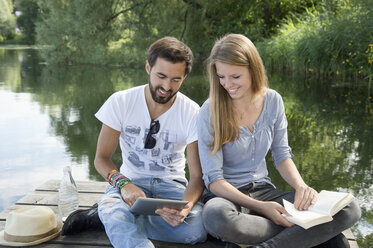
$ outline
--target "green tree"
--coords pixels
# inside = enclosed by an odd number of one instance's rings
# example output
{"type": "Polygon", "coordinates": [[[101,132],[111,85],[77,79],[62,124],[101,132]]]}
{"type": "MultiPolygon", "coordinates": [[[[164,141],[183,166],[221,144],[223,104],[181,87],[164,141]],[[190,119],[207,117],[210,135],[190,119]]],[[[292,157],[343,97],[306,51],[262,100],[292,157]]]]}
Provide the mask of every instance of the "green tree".
{"type": "Polygon", "coordinates": [[[47,45],[48,49],[43,50],[44,57],[51,63],[61,63],[65,64],[78,63],[84,64],[89,63],[100,64],[105,63],[108,43],[115,35],[110,24],[110,19],[113,14],[113,4],[114,0],[103,1],[99,0],[86,1],[82,0],[58,0],[54,1],[44,0],[37,0],[41,13],[41,20],[36,27],[38,44],[47,45]]]}
{"type": "Polygon", "coordinates": [[[261,53],[267,65],[279,68],[285,68],[294,71],[300,71],[319,76],[336,76],[373,77],[372,65],[373,61],[373,28],[372,24],[373,8],[373,1],[347,0],[334,2],[322,5],[318,8],[309,9],[306,14],[296,21],[290,20],[281,27],[277,35],[271,37],[259,45],[261,53]]]}
{"type": "Polygon", "coordinates": [[[0,0],[0,41],[11,39],[14,37],[15,33],[14,31],[15,27],[15,16],[12,14],[13,10],[13,6],[11,0],[0,0]]]}
{"type": "Polygon", "coordinates": [[[83,63],[108,64],[106,63],[140,65],[147,48],[155,39],[168,35],[176,37],[186,42],[192,49],[196,55],[197,60],[204,60],[216,38],[230,32],[243,33],[255,41],[267,37],[273,33],[284,18],[291,16],[295,13],[300,13],[317,1],[285,0],[281,1],[255,0],[218,1],[190,0],[161,0],[157,1],[145,0],[110,0],[106,1],[62,0],[51,1],[43,0],[36,0],[41,10],[41,20],[37,27],[38,43],[51,46],[44,54],[48,61],[54,63],[83,63]]]}
{"type": "Polygon", "coordinates": [[[35,44],[36,34],[36,33],[35,29],[37,21],[39,20],[40,10],[37,3],[37,0],[16,0],[15,2],[15,6],[17,10],[21,11],[22,14],[17,18],[17,24],[18,28],[22,31],[22,39],[28,44],[35,44]]]}

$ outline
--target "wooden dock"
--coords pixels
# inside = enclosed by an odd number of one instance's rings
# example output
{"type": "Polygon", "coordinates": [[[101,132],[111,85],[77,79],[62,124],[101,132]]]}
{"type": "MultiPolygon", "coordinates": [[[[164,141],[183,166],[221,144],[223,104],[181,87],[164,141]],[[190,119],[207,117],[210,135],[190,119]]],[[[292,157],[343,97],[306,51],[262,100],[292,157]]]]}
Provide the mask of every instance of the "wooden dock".
{"type": "MultiPolygon", "coordinates": [[[[59,184],[60,180],[49,180],[22,198],[15,204],[0,213],[0,230],[4,229],[6,218],[10,211],[15,210],[27,205],[33,205],[48,206],[57,214],[58,210],[57,205],[57,199],[59,184]]],[[[104,231],[87,231],[75,235],[61,236],[42,244],[33,247],[44,247],[48,248],[65,247],[69,246],[72,247],[112,247],[112,246],[104,231]]],[[[101,198],[107,186],[107,182],[85,181],[76,181],[79,194],[79,209],[85,209],[89,208],[101,198]]],[[[224,247],[224,243],[211,239],[204,243],[195,245],[188,245],[162,242],[158,241],[152,241],[157,248],[184,248],[188,247],[201,248],[220,248],[224,247]]],[[[344,233],[349,240],[351,248],[358,248],[357,243],[351,231],[347,229],[344,233]]]]}

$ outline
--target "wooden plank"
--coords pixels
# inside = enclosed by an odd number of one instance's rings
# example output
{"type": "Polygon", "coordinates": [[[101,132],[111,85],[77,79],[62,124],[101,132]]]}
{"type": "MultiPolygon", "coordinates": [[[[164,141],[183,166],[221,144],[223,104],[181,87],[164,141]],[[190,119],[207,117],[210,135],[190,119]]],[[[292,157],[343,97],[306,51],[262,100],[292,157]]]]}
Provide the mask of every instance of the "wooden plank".
{"type": "MultiPolygon", "coordinates": [[[[112,247],[111,245],[109,246],[94,245],[96,244],[93,241],[90,245],[86,245],[78,244],[80,245],[70,244],[55,244],[52,242],[45,242],[47,243],[40,244],[36,246],[32,246],[32,247],[43,248],[89,248],[106,247],[112,247]]],[[[6,246],[0,246],[2,248],[6,246]]]]}
{"type": "Polygon", "coordinates": [[[348,240],[356,240],[356,238],[355,238],[353,233],[352,233],[351,229],[348,229],[342,232],[348,240]]]}
{"type": "MultiPolygon", "coordinates": [[[[85,248],[90,246],[95,247],[111,247],[110,241],[108,239],[105,233],[97,231],[95,232],[83,232],[77,235],[61,236],[55,239],[37,247],[43,248],[60,247],[69,245],[74,245],[85,248]]],[[[152,241],[156,248],[185,248],[189,247],[200,248],[211,248],[215,247],[218,248],[224,247],[224,244],[215,240],[209,240],[202,244],[198,244],[193,246],[189,245],[170,243],[158,241],[152,241]]],[[[357,243],[350,229],[343,232],[349,241],[350,247],[353,248],[359,248],[357,243]]],[[[0,221],[0,230],[4,230],[3,229],[5,225],[5,221],[0,221]]]]}
{"type": "Polygon", "coordinates": [[[359,248],[358,244],[355,237],[352,232],[351,229],[346,229],[348,230],[343,231],[343,233],[347,239],[350,245],[350,248],[359,248]]]}
{"type": "MultiPolygon", "coordinates": [[[[57,200],[59,184],[60,180],[50,180],[35,189],[35,191],[27,195],[21,199],[14,205],[6,209],[0,213],[0,230],[4,229],[6,218],[9,212],[27,205],[43,205],[48,206],[57,214],[58,210],[57,205],[57,200]]],[[[80,247],[84,248],[93,247],[112,247],[104,231],[87,231],[76,235],[62,236],[43,244],[36,246],[39,247],[45,248],[76,247],[80,247]]],[[[105,191],[107,186],[107,182],[81,181],[76,181],[79,193],[79,208],[88,208],[97,202],[105,191]]],[[[156,248],[185,248],[189,247],[200,248],[211,248],[215,247],[220,248],[225,246],[224,243],[214,239],[211,239],[202,244],[190,245],[179,244],[157,241],[152,241],[156,248]]],[[[346,237],[349,241],[351,248],[358,248],[358,245],[353,234],[349,228],[343,232],[346,237]]]]}
{"type": "MultiPolygon", "coordinates": [[[[6,209],[0,213],[0,230],[4,229],[6,217],[12,211],[28,205],[41,205],[48,206],[57,214],[58,210],[57,203],[58,191],[60,180],[49,180],[21,199],[14,205],[6,209]]],[[[53,240],[37,246],[38,247],[64,247],[68,246],[81,247],[112,247],[110,242],[106,235],[106,233],[102,231],[88,231],[86,232],[82,232],[76,235],[60,236],[53,240]]],[[[76,181],[79,193],[80,208],[88,208],[99,200],[105,191],[108,184],[105,182],[96,182],[88,181],[90,182],[76,181]]],[[[221,242],[213,241],[215,242],[210,241],[200,244],[192,246],[190,245],[179,244],[157,241],[152,241],[157,248],[176,248],[174,247],[182,248],[193,247],[198,248],[221,247],[225,247],[221,242]]]]}
{"type": "Polygon", "coordinates": [[[158,241],[156,241],[152,240],[152,242],[156,248],[186,248],[190,247],[197,248],[220,248],[225,247],[225,243],[222,242],[217,240],[210,239],[203,243],[199,243],[194,245],[187,244],[173,243],[158,241]]]}
{"type": "Polygon", "coordinates": [[[85,231],[87,232],[82,232],[76,235],[60,236],[55,239],[52,240],[48,243],[55,244],[74,245],[79,247],[84,245],[86,246],[91,245],[103,247],[112,247],[112,246],[105,232],[103,231],[85,231]]]}
{"type": "MultiPolygon", "coordinates": [[[[21,208],[25,206],[20,204],[18,205],[13,205],[3,210],[0,214],[0,221],[5,221],[6,219],[6,218],[10,212],[21,208]]],[[[56,215],[58,214],[58,207],[56,206],[47,206],[51,208],[56,215]]],[[[79,209],[87,209],[90,207],[79,207],[79,209]]]]}
{"type": "Polygon", "coordinates": [[[350,248],[359,248],[358,243],[355,241],[350,241],[349,239],[349,242],[350,248]]]}
{"type": "MultiPolygon", "coordinates": [[[[106,182],[90,181],[76,181],[77,188],[79,193],[101,193],[103,194],[106,190],[107,186],[110,185],[106,182]]],[[[55,191],[57,192],[59,188],[60,180],[56,180],[52,179],[47,181],[41,185],[36,188],[35,191],[55,191]]]]}
{"type": "MultiPolygon", "coordinates": [[[[58,193],[56,192],[44,191],[46,192],[40,191],[35,191],[28,194],[22,198],[18,201],[17,201],[16,205],[34,205],[53,206],[57,206],[58,199],[58,193]]],[[[95,204],[102,196],[102,194],[94,193],[80,193],[78,194],[79,200],[79,207],[89,207],[95,204]]]]}
{"type": "MultiPolygon", "coordinates": [[[[68,236],[60,236],[54,239],[39,245],[34,246],[32,247],[45,248],[67,247],[81,247],[85,248],[92,247],[113,247],[104,232],[91,232],[88,236],[83,233],[73,236],[74,235],[68,236]]],[[[1,248],[6,247],[8,246],[2,246],[0,245],[1,248]]]]}
{"type": "MultiPolygon", "coordinates": [[[[49,248],[54,247],[70,246],[83,247],[90,247],[88,246],[97,247],[112,247],[111,244],[104,231],[87,231],[74,235],[60,236],[52,240],[40,245],[34,247],[45,247],[49,248]]],[[[223,243],[216,240],[208,240],[207,242],[194,245],[190,245],[157,241],[151,240],[156,248],[186,248],[190,247],[199,248],[220,248],[225,247],[223,243]]],[[[5,225],[5,221],[0,221],[0,230],[4,230],[3,229],[5,225]]]]}
{"type": "MultiPolygon", "coordinates": [[[[87,233],[83,232],[78,235],[60,236],[54,239],[42,244],[32,247],[45,248],[68,247],[84,247],[82,248],[91,247],[112,247],[111,243],[104,232],[100,232],[93,232],[87,233]]],[[[189,247],[198,248],[223,248],[225,245],[222,243],[216,243],[212,241],[208,241],[204,243],[194,244],[196,245],[191,245],[175,243],[170,243],[152,240],[152,242],[156,248],[191,248],[189,247]]],[[[0,245],[1,248],[6,247],[0,245]]]]}
{"type": "MultiPolygon", "coordinates": [[[[61,236],[49,242],[55,244],[76,245],[80,246],[81,245],[92,245],[94,241],[94,245],[102,247],[111,247],[111,244],[104,231],[92,231],[90,232],[82,232],[77,235],[61,236]]],[[[190,245],[177,243],[173,243],[151,240],[155,247],[160,248],[186,248],[190,247],[201,248],[224,247],[224,244],[221,242],[214,242],[210,240],[204,243],[194,245],[190,245]]]]}

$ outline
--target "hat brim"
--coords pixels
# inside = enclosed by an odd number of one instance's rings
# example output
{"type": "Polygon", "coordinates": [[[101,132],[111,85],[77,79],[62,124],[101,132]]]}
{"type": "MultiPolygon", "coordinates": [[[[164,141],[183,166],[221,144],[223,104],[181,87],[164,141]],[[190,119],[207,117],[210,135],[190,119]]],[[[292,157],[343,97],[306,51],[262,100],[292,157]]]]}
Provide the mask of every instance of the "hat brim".
{"type": "Polygon", "coordinates": [[[10,242],[5,240],[4,237],[4,230],[0,232],[0,245],[9,246],[30,246],[40,244],[44,242],[48,241],[55,238],[60,235],[60,233],[62,229],[62,221],[58,221],[57,225],[58,229],[58,231],[54,233],[49,236],[45,237],[41,239],[30,242],[10,242]]]}

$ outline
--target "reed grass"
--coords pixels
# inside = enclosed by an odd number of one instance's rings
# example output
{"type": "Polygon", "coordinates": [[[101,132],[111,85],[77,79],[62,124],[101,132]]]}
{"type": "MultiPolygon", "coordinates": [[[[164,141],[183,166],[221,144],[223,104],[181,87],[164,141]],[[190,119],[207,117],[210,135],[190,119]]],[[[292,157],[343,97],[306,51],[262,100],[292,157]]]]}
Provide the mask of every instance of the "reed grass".
{"type": "Polygon", "coordinates": [[[369,1],[366,2],[356,1],[341,1],[336,11],[330,11],[325,8],[319,9],[308,9],[304,16],[287,20],[279,29],[278,34],[263,42],[258,44],[258,48],[267,67],[274,69],[280,69],[300,72],[321,77],[364,78],[369,79],[373,75],[373,3],[369,1]]]}

